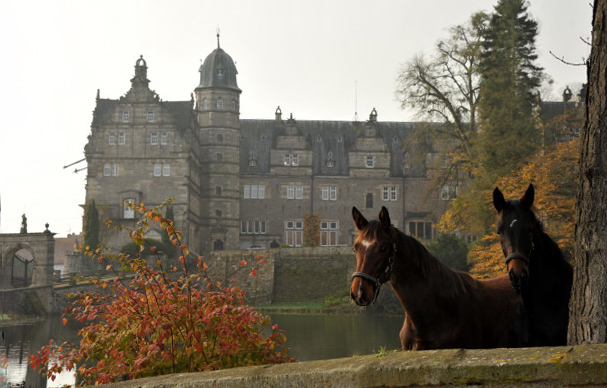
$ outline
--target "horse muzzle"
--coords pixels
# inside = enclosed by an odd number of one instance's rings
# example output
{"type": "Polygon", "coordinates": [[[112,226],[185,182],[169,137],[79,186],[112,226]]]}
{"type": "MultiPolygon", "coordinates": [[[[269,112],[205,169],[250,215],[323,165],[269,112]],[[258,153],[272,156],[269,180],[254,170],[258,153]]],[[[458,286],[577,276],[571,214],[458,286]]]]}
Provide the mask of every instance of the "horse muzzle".
{"type": "Polygon", "coordinates": [[[520,294],[526,286],[529,279],[529,260],[525,255],[515,252],[510,254],[506,257],[506,261],[508,272],[512,287],[517,294],[520,294]]]}

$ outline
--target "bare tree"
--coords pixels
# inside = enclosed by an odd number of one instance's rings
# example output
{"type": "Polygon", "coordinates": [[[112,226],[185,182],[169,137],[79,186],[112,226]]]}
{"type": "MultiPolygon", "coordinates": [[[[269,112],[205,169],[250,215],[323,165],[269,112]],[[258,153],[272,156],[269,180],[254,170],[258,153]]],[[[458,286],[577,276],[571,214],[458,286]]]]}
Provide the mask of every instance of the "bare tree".
{"type": "Polygon", "coordinates": [[[435,55],[429,59],[420,54],[402,66],[398,74],[396,96],[403,109],[408,108],[415,110],[419,118],[446,123],[439,131],[459,141],[460,161],[468,163],[474,160],[472,144],[477,134],[477,109],[480,78],[478,71],[478,60],[481,47],[481,31],[487,19],[487,14],[477,13],[472,16],[467,24],[450,28],[450,37],[446,40],[437,42],[435,55]]]}
{"type": "Polygon", "coordinates": [[[595,0],[593,10],[593,34],[591,54],[588,66],[588,90],[586,102],[586,122],[583,130],[579,174],[579,184],[576,205],[577,223],[575,241],[574,281],[570,303],[570,315],[568,337],[568,344],[607,343],[607,195],[607,136],[607,124],[605,120],[607,113],[607,0],[595,0]]]}

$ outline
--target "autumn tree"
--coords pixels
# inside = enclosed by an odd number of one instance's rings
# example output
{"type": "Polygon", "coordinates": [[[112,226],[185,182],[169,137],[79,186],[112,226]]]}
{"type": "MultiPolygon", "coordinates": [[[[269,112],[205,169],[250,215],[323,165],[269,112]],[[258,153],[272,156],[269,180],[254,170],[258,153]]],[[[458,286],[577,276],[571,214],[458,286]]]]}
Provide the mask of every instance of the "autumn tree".
{"type": "MultiPolygon", "coordinates": [[[[292,361],[283,347],[285,336],[276,326],[264,328],[270,324],[270,319],[244,303],[245,295],[234,282],[222,283],[212,278],[206,262],[181,243],[181,232],[157,209],[150,209],[137,205],[135,210],[143,214],[137,228],[130,233],[133,240],[141,248],[150,225],[160,226],[170,235],[170,241],[180,250],[179,265],[165,268],[158,254],[155,266],[148,265],[144,257],[84,251],[105,264],[107,272],[115,275],[108,280],[95,280],[96,289],[81,294],[70,300],[62,320],[75,319],[84,325],[78,334],[80,340],[77,346],[66,342],[58,345],[52,340],[36,354],[30,356],[29,362],[32,367],[46,373],[52,380],[60,371],[77,369],[82,385],[104,384],[129,379],[173,373],[202,371],[254,365],[287,362],[292,361]],[[119,273],[133,274],[129,277],[120,277],[119,273]]],[[[240,264],[240,268],[248,268],[248,263],[244,259],[240,264]]],[[[251,271],[252,276],[256,270],[256,265],[251,271]]]]}
{"type": "Polygon", "coordinates": [[[99,213],[96,207],[94,199],[93,201],[92,199],[86,208],[84,219],[83,238],[83,243],[84,247],[89,247],[90,250],[95,250],[100,244],[100,226],[99,213]]]}
{"type": "MultiPolygon", "coordinates": [[[[496,181],[493,186],[482,192],[483,204],[493,213],[493,223],[495,219],[495,211],[491,203],[493,187],[499,187],[507,197],[519,198],[525,191],[529,183],[533,183],[536,190],[534,205],[534,212],[543,223],[546,231],[555,241],[563,251],[566,257],[572,258],[573,254],[574,218],[574,208],[577,180],[578,152],[580,142],[578,137],[568,142],[559,143],[544,153],[537,153],[528,163],[496,181]]],[[[481,277],[492,277],[505,272],[504,259],[497,236],[492,227],[480,240],[471,251],[469,257],[469,262],[471,266],[471,273],[481,277]]]]}
{"type": "Polygon", "coordinates": [[[505,175],[536,152],[542,143],[535,110],[538,103],[537,91],[543,77],[542,68],[535,65],[536,58],[535,39],[537,35],[537,22],[527,14],[528,4],[526,0],[499,0],[491,15],[487,27],[482,31],[483,45],[479,67],[482,78],[479,103],[480,117],[479,153],[482,170],[481,176],[490,182],[501,176],[505,175]]]}
{"type": "Polygon", "coordinates": [[[320,245],[320,224],[321,220],[320,215],[312,213],[304,214],[304,246],[311,247],[315,247],[320,245]]]}
{"type": "Polygon", "coordinates": [[[398,74],[396,96],[402,107],[415,110],[419,118],[444,123],[444,125],[431,127],[437,134],[455,141],[459,145],[456,150],[457,155],[452,159],[458,164],[462,164],[470,168],[469,164],[475,160],[473,148],[477,133],[477,109],[479,97],[480,77],[478,69],[478,61],[482,46],[480,32],[487,18],[486,14],[478,13],[473,15],[466,24],[456,26],[450,29],[450,36],[446,39],[438,42],[433,55],[429,57],[418,55],[402,66],[398,74]]]}
{"type": "Polygon", "coordinates": [[[595,0],[593,7],[593,34],[591,54],[588,64],[588,88],[586,104],[586,123],[582,132],[581,151],[579,170],[579,184],[576,201],[577,225],[575,235],[575,249],[574,278],[570,303],[570,314],[568,336],[568,343],[572,345],[591,343],[607,343],[607,263],[607,251],[606,247],[607,237],[607,182],[605,178],[607,174],[607,129],[605,119],[607,112],[607,0],[595,0]]]}

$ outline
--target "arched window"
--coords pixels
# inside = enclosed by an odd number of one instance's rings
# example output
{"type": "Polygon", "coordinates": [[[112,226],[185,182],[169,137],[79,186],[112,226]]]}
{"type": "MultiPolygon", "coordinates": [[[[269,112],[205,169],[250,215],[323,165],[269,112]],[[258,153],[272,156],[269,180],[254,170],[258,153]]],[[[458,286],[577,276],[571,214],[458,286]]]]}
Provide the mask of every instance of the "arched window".
{"type": "Polygon", "coordinates": [[[123,218],[128,219],[134,219],[135,217],[135,208],[134,210],[135,199],[131,198],[128,198],[123,201],[123,218]]]}
{"type": "Polygon", "coordinates": [[[366,208],[373,208],[373,194],[371,193],[367,193],[366,196],[366,208]]]}
{"type": "Polygon", "coordinates": [[[213,250],[216,251],[220,251],[224,250],[224,244],[222,240],[216,240],[213,244],[213,250]]]}

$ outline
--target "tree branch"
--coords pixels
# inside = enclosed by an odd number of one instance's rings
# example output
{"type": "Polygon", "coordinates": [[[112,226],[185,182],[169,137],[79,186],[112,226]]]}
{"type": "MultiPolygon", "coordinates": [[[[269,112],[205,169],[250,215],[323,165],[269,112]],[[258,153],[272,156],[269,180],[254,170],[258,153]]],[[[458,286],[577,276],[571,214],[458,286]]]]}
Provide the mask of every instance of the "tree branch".
{"type": "Polygon", "coordinates": [[[586,61],[585,61],[581,63],[576,63],[570,62],[565,60],[564,57],[559,58],[551,51],[548,52],[555,58],[561,62],[567,65],[574,66],[584,66],[586,65],[586,61]]]}

